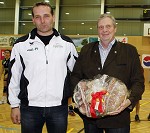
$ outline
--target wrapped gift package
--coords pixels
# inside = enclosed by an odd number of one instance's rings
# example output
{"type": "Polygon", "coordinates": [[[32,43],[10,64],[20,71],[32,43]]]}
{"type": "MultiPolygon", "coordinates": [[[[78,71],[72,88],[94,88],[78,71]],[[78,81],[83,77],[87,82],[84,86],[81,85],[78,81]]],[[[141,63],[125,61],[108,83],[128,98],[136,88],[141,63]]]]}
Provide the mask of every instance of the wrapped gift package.
{"type": "Polygon", "coordinates": [[[73,98],[75,102],[75,105],[83,115],[85,115],[88,117],[96,118],[103,117],[107,115],[109,115],[109,113],[115,111],[123,102],[123,101],[127,99],[129,93],[128,92],[126,85],[118,79],[104,74],[105,75],[97,75],[94,79],[88,80],[81,80],[76,86],[74,92],[73,98]]]}

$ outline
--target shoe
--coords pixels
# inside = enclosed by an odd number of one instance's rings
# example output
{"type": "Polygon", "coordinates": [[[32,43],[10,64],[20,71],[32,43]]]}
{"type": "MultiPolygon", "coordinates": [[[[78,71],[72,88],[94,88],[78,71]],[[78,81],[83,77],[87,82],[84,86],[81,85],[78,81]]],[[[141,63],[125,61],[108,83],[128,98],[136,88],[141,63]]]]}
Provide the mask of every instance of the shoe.
{"type": "Polygon", "coordinates": [[[140,122],[139,116],[137,115],[135,115],[135,120],[136,122],[140,122]]]}
{"type": "Polygon", "coordinates": [[[76,115],[74,111],[73,110],[69,110],[68,113],[69,115],[74,116],[76,115]]]}
{"type": "Polygon", "coordinates": [[[69,115],[73,116],[77,115],[75,113],[72,105],[67,106],[69,107],[68,112],[69,115]]]}
{"type": "Polygon", "coordinates": [[[1,101],[0,102],[0,106],[2,104],[6,104],[7,102],[7,97],[5,96],[3,96],[1,101]]]}
{"type": "Polygon", "coordinates": [[[147,118],[148,120],[149,122],[150,120],[150,112],[147,118]]]}
{"type": "Polygon", "coordinates": [[[0,105],[3,104],[2,100],[1,102],[0,100],[0,105]]]}

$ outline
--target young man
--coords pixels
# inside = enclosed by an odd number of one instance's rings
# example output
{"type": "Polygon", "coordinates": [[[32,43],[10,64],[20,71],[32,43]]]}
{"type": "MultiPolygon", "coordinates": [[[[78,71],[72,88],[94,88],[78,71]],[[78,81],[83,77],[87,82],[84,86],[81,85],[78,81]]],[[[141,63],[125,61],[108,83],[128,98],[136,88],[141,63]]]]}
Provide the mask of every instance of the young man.
{"type": "Polygon", "coordinates": [[[4,74],[3,84],[4,86],[3,91],[3,95],[1,100],[0,103],[1,104],[6,104],[7,102],[7,85],[8,73],[8,69],[10,60],[11,50],[8,50],[8,49],[4,51],[4,60],[2,60],[2,68],[0,72],[0,79],[1,79],[3,72],[4,74]]]}
{"type": "Polygon", "coordinates": [[[89,79],[93,79],[93,77],[99,74],[104,75],[102,74],[106,74],[109,76],[117,78],[123,82],[127,87],[130,92],[130,95],[127,100],[124,101],[118,109],[112,112],[108,116],[96,119],[87,117],[79,113],[84,123],[84,127],[85,133],[103,133],[105,130],[105,133],[130,133],[130,112],[134,107],[140,98],[144,91],[144,77],[141,71],[141,66],[139,58],[138,53],[135,47],[129,44],[125,44],[117,41],[115,38],[115,34],[117,30],[115,18],[109,14],[102,14],[98,20],[97,26],[98,30],[98,34],[100,41],[90,43],[82,47],[79,57],[76,62],[72,74],[71,79],[72,87],[74,88],[80,80],[84,79],[88,80],[89,79]]]}
{"type": "Polygon", "coordinates": [[[72,41],[69,37],[61,35],[57,30],[53,28],[54,22],[55,21],[53,9],[48,3],[44,2],[40,2],[35,4],[32,9],[32,21],[36,28],[32,30],[29,34],[20,38],[16,41],[12,51],[10,63],[11,65],[10,72],[9,87],[8,85],[9,93],[9,101],[11,105],[11,119],[14,124],[21,124],[21,133],[42,133],[42,129],[45,122],[48,133],[66,133],[67,128],[68,108],[68,98],[71,97],[73,92],[70,88],[70,74],[73,68],[77,54],[76,50],[72,41]]]}

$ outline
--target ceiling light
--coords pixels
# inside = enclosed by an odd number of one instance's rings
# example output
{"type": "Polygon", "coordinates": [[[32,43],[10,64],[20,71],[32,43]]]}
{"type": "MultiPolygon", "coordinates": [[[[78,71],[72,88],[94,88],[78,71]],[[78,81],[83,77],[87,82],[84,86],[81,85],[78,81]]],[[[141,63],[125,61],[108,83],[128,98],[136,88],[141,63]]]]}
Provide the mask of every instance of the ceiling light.
{"type": "Polygon", "coordinates": [[[0,2],[0,4],[4,4],[4,2],[0,2]]]}
{"type": "Polygon", "coordinates": [[[80,23],[83,24],[84,26],[84,23],[80,23]]]}
{"type": "Polygon", "coordinates": [[[66,28],[61,28],[64,30],[66,28]]]}
{"type": "Polygon", "coordinates": [[[27,14],[30,16],[33,14],[29,13],[27,14]]]}
{"type": "Polygon", "coordinates": [[[93,28],[90,28],[91,31],[93,28]]]}
{"type": "Polygon", "coordinates": [[[68,11],[67,13],[64,14],[69,15],[68,11]]]}

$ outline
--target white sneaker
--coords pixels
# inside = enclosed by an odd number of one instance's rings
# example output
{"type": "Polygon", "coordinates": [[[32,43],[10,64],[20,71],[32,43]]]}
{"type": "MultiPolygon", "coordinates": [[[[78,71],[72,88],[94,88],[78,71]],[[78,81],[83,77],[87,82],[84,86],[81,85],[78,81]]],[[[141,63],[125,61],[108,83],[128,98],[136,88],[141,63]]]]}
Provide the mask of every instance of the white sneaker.
{"type": "Polygon", "coordinates": [[[0,100],[0,104],[6,104],[7,102],[7,97],[5,96],[3,96],[1,102],[0,100]]]}
{"type": "Polygon", "coordinates": [[[0,100],[0,105],[3,104],[2,100],[1,102],[0,100]]]}

